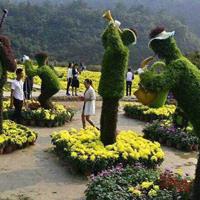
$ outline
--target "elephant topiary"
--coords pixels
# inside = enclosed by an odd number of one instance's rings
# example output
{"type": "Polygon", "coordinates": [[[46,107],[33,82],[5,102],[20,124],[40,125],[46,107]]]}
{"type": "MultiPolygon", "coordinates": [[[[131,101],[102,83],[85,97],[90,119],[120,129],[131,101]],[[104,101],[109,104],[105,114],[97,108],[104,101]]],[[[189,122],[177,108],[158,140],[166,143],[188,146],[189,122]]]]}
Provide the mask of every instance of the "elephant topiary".
{"type": "MultiPolygon", "coordinates": [[[[166,32],[163,27],[158,27],[151,32],[150,36],[151,40],[149,45],[158,56],[160,58],[164,60],[166,64],[165,71],[160,74],[151,74],[151,77],[147,72],[148,78],[148,82],[143,78],[141,81],[142,85],[148,90],[154,91],[154,86],[158,84],[162,85],[162,90],[171,90],[178,103],[180,107],[186,114],[192,125],[197,136],[200,137],[200,70],[194,65],[186,58],[182,54],[180,50],[177,46],[176,42],[173,36],[175,32],[166,32]]],[[[194,183],[193,200],[199,199],[200,195],[200,158],[199,156],[196,172],[196,177],[194,183]]],[[[145,77],[145,72],[142,76],[145,77]]],[[[157,90],[156,86],[155,90],[157,90]]]]}
{"type": "Polygon", "coordinates": [[[108,11],[107,19],[108,17],[110,22],[105,30],[102,36],[102,40],[105,51],[103,58],[101,76],[99,86],[99,94],[103,97],[103,102],[101,116],[101,139],[104,145],[114,144],[116,138],[117,118],[119,100],[124,96],[125,78],[125,74],[128,68],[128,64],[129,52],[128,45],[132,44],[136,42],[136,35],[134,31],[130,29],[125,29],[121,30],[119,27],[119,22],[114,21],[111,16],[108,11]]]}
{"type": "Polygon", "coordinates": [[[26,60],[25,62],[26,74],[31,77],[37,76],[38,75],[41,79],[42,83],[41,84],[41,93],[38,98],[38,100],[43,108],[48,109],[52,109],[53,107],[53,105],[51,101],[51,97],[55,94],[60,90],[60,86],[58,77],[54,71],[51,67],[46,65],[46,62],[48,58],[48,56],[46,53],[42,52],[35,55],[35,56],[38,66],[38,68],[34,68],[31,60],[26,60]]]}

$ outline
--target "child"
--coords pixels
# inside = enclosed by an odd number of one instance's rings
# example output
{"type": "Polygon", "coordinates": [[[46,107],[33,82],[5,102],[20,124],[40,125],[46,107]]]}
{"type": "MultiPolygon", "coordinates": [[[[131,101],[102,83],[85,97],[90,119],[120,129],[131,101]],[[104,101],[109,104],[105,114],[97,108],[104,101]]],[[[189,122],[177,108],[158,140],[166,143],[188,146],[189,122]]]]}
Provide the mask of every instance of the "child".
{"type": "Polygon", "coordinates": [[[23,70],[22,68],[18,68],[16,71],[16,79],[12,82],[11,91],[11,102],[10,107],[12,108],[14,104],[15,109],[14,113],[13,118],[17,123],[20,123],[21,119],[21,111],[23,106],[24,100],[23,83],[23,81],[22,80],[24,75],[23,70]]]}

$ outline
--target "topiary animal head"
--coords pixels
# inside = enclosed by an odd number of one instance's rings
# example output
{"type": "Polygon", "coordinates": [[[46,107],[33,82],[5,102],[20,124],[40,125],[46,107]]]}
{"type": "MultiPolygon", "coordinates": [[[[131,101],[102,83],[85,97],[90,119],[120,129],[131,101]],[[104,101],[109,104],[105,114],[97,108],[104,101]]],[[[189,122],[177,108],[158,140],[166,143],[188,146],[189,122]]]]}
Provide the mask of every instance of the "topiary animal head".
{"type": "Polygon", "coordinates": [[[132,29],[125,28],[127,29],[123,29],[121,33],[121,38],[123,42],[124,45],[127,46],[131,45],[132,44],[136,44],[137,40],[137,33],[134,29],[130,28],[132,29]]]}
{"type": "Polygon", "coordinates": [[[39,52],[41,53],[37,53],[35,56],[35,58],[39,66],[40,67],[45,65],[48,58],[48,54],[44,52],[39,52]]]}
{"type": "Polygon", "coordinates": [[[103,39],[103,44],[104,48],[107,48],[108,46],[112,46],[117,43],[116,42],[116,41],[120,42],[122,45],[127,46],[131,45],[132,44],[136,44],[137,40],[137,34],[135,30],[134,29],[130,29],[126,28],[127,29],[120,29],[119,27],[119,23],[121,22],[115,21],[111,21],[105,31],[103,35],[102,41],[103,39]]]}
{"type": "Polygon", "coordinates": [[[13,72],[16,70],[16,64],[13,52],[12,51],[12,50],[9,39],[6,37],[2,35],[0,35],[0,61],[3,67],[5,67],[8,71],[13,72]]]}
{"type": "Polygon", "coordinates": [[[153,29],[150,34],[150,40],[149,45],[159,58],[164,59],[167,61],[169,61],[175,59],[176,59],[181,56],[181,53],[179,49],[173,36],[174,36],[175,32],[166,32],[164,28],[162,27],[158,27],[154,29],[153,29]]]}

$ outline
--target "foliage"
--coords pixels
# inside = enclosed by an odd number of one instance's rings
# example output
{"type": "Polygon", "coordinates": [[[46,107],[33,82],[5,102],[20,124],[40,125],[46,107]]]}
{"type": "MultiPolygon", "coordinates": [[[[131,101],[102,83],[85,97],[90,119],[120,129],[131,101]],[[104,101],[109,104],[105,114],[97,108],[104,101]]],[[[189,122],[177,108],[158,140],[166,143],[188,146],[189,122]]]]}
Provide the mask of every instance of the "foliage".
{"type": "Polygon", "coordinates": [[[188,119],[187,115],[178,107],[177,106],[175,113],[173,114],[173,118],[172,118],[173,120],[173,124],[177,127],[184,129],[186,129],[188,126],[192,126],[188,119]]]}
{"type": "Polygon", "coordinates": [[[145,127],[143,131],[144,133],[144,137],[152,141],[157,141],[161,143],[162,144],[177,148],[178,149],[185,151],[189,151],[198,150],[199,140],[198,138],[189,131],[178,128],[173,125],[170,120],[166,120],[159,122],[160,121],[156,121],[151,124],[149,124],[145,127]]]}
{"type": "Polygon", "coordinates": [[[190,177],[186,174],[184,177],[183,171],[180,169],[178,169],[176,173],[173,173],[173,172],[169,170],[164,170],[166,171],[160,174],[160,178],[159,183],[160,181],[160,187],[161,189],[165,189],[173,191],[173,192],[178,199],[186,200],[190,199],[190,196],[192,188],[192,181],[190,177]]]}
{"type": "Polygon", "coordinates": [[[116,139],[116,143],[105,147],[100,140],[100,132],[91,126],[86,129],[82,129],[78,132],[76,129],[72,129],[69,131],[62,131],[58,132],[52,134],[52,142],[55,146],[55,149],[59,156],[62,156],[66,160],[70,162],[74,167],[76,169],[82,173],[90,172],[96,173],[107,168],[114,166],[120,163],[127,164],[133,164],[136,162],[142,163],[149,167],[155,166],[163,161],[164,154],[160,147],[160,144],[156,142],[154,143],[144,139],[136,133],[132,131],[124,131],[120,132],[116,139]]]}
{"type": "Polygon", "coordinates": [[[120,199],[127,200],[175,200],[181,199],[184,200],[188,200],[189,195],[191,190],[191,181],[189,178],[179,174],[175,174],[167,172],[161,173],[155,170],[147,169],[140,165],[123,167],[124,166],[120,165],[115,168],[113,168],[104,171],[95,176],[93,174],[90,178],[90,181],[87,188],[85,192],[86,196],[86,200],[116,200],[120,199]]]}
{"type": "Polygon", "coordinates": [[[162,107],[158,108],[150,108],[141,104],[137,103],[129,103],[124,106],[124,108],[125,114],[129,117],[136,119],[142,120],[143,121],[152,122],[153,120],[160,119],[166,119],[170,118],[175,111],[176,107],[173,105],[166,105],[162,107]]]}
{"type": "MultiPolygon", "coordinates": [[[[139,39],[138,44],[131,52],[131,63],[134,64],[134,68],[137,68],[141,60],[146,57],[151,53],[147,46],[148,40],[147,33],[155,25],[161,24],[172,30],[176,30],[178,41],[179,44],[186,54],[192,50],[198,50],[200,47],[199,39],[190,31],[188,27],[178,20],[169,16],[169,9],[167,9],[167,14],[162,12],[152,11],[149,10],[152,4],[157,8],[157,4],[160,4],[159,1],[153,2],[151,0],[147,7],[141,6],[143,1],[136,2],[130,1],[128,7],[124,6],[120,7],[114,3],[113,4],[109,1],[105,2],[110,5],[105,7],[97,6],[93,9],[84,2],[76,1],[71,4],[51,5],[49,1],[39,5],[39,4],[32,5],[37,0],[26,2],[16,5],[10,1],[0,0],[0,8],[7,8],[10,12],[5,29],[6,32],[12,40],[15,53],[18,58],[25,54],[28,55],[32,55],[36,52],[43,50],[48,52],[52,56],[52,60],[63,61],[81,61],[90,64],[100,64],[103,53],[103,49],[101,44],[100,37],[101,31],[104,26],[103,20],[101,18],[103,10],[112,7],[113,14],[116,18],[121,20],[122,24],[126,27],[136,27],[139,34],[139,39]]],[[[92,0],[91,5],[101,5],[103,1],[96,1],[92,0]]],[[[189,14],[189,22],[191,22],[191,16],[195,17],[199,20],[198,16],[189,14]]],[[[199,31],[197,22],[193,27],[199,31]]],[[[182,4],[178,6],[171,6],[171,8],[180,8],[182,4]]],[[[180,18],[189,12],[184,12],[180,18]]],[[[193,10],[196,7],[194,6],[189,10],[193,10]]],[[[171,0],[169,5],[172,5],[171,0]]],[[[176,12],[176,17],[179,12],[176,12]]]]}
{"type": "MultiPolygon", "coordinates": [[[[71,121],[74,115],[74,111],[72,109],[60,104],[54,103],[54,108],[50,110],[46,109],[40,107],[40,105],[38,101],[27,101],[26,104],[27,104],[27,108],[23,108],[22,113],[22,123],[27,125],[36,126],[41,126],[50,127],[61,126],[65,124],[65,122],[67,122],[71,121]]],[[[9,101],[4,101],[4,110],[3,115],[4,113],[4,118],[8,119],[12,119],[13,114],[14,110],[10,110],[9,107],[9,101]]]]}
{"type": "Polygon", "coordinates": [[[0,136],[0,153],[9,153],[17,149],[21,149],[26,147],[28,145],[33,145],[37,138],[37,133],[22,125],[20,125],[8,120],[5,120],[3,123],[3,132],[0,136]]]}

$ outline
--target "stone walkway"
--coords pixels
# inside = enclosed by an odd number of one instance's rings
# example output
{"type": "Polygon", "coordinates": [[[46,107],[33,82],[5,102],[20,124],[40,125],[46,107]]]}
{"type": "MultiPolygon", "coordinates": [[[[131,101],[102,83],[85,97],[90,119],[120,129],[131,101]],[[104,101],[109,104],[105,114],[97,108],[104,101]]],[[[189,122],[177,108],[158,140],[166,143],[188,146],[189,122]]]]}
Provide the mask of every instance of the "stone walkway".
{"type": "MultiPolygon", "coordinates": [[[[67,165],[58,160],[58,158],[51,152],[52,144],[49,136],[52,132],[73,127],[80,128],[81,126],[80,115],[80,111],[79,111],[72,122],[62,127],[50,129],[46,128],[34,128],[39,133],[39,137],[35,145],[29,148],[12,153],[12,154],[0,156],[0,200],[79,200],[84,199],[84,190],[86,189],[87,179],[83,177],[80,177],[73,173],[67,165]]],[[[162,168],[167,168],[174,169],[182,167],[184,171],[192,175],[194,174],[196,159],[196,153],[184,153],[168,148],[163,148],[166,154],[165,160],[161,167],[162,168]]],[[[123,114],[121,109],[119,115],[118,130],[124,130],[133,129],[140,133],[141,133],[145,124],[141,122],[127,118],[123,114]]],[[[97,115],[93,118],[96,124],[99,126],[99,122],[101,102],[97,102],[97,115]]],[[[83,103],[78,102],[72,102],[66,104],[74,106],[80,109],[83,103]]]]}

